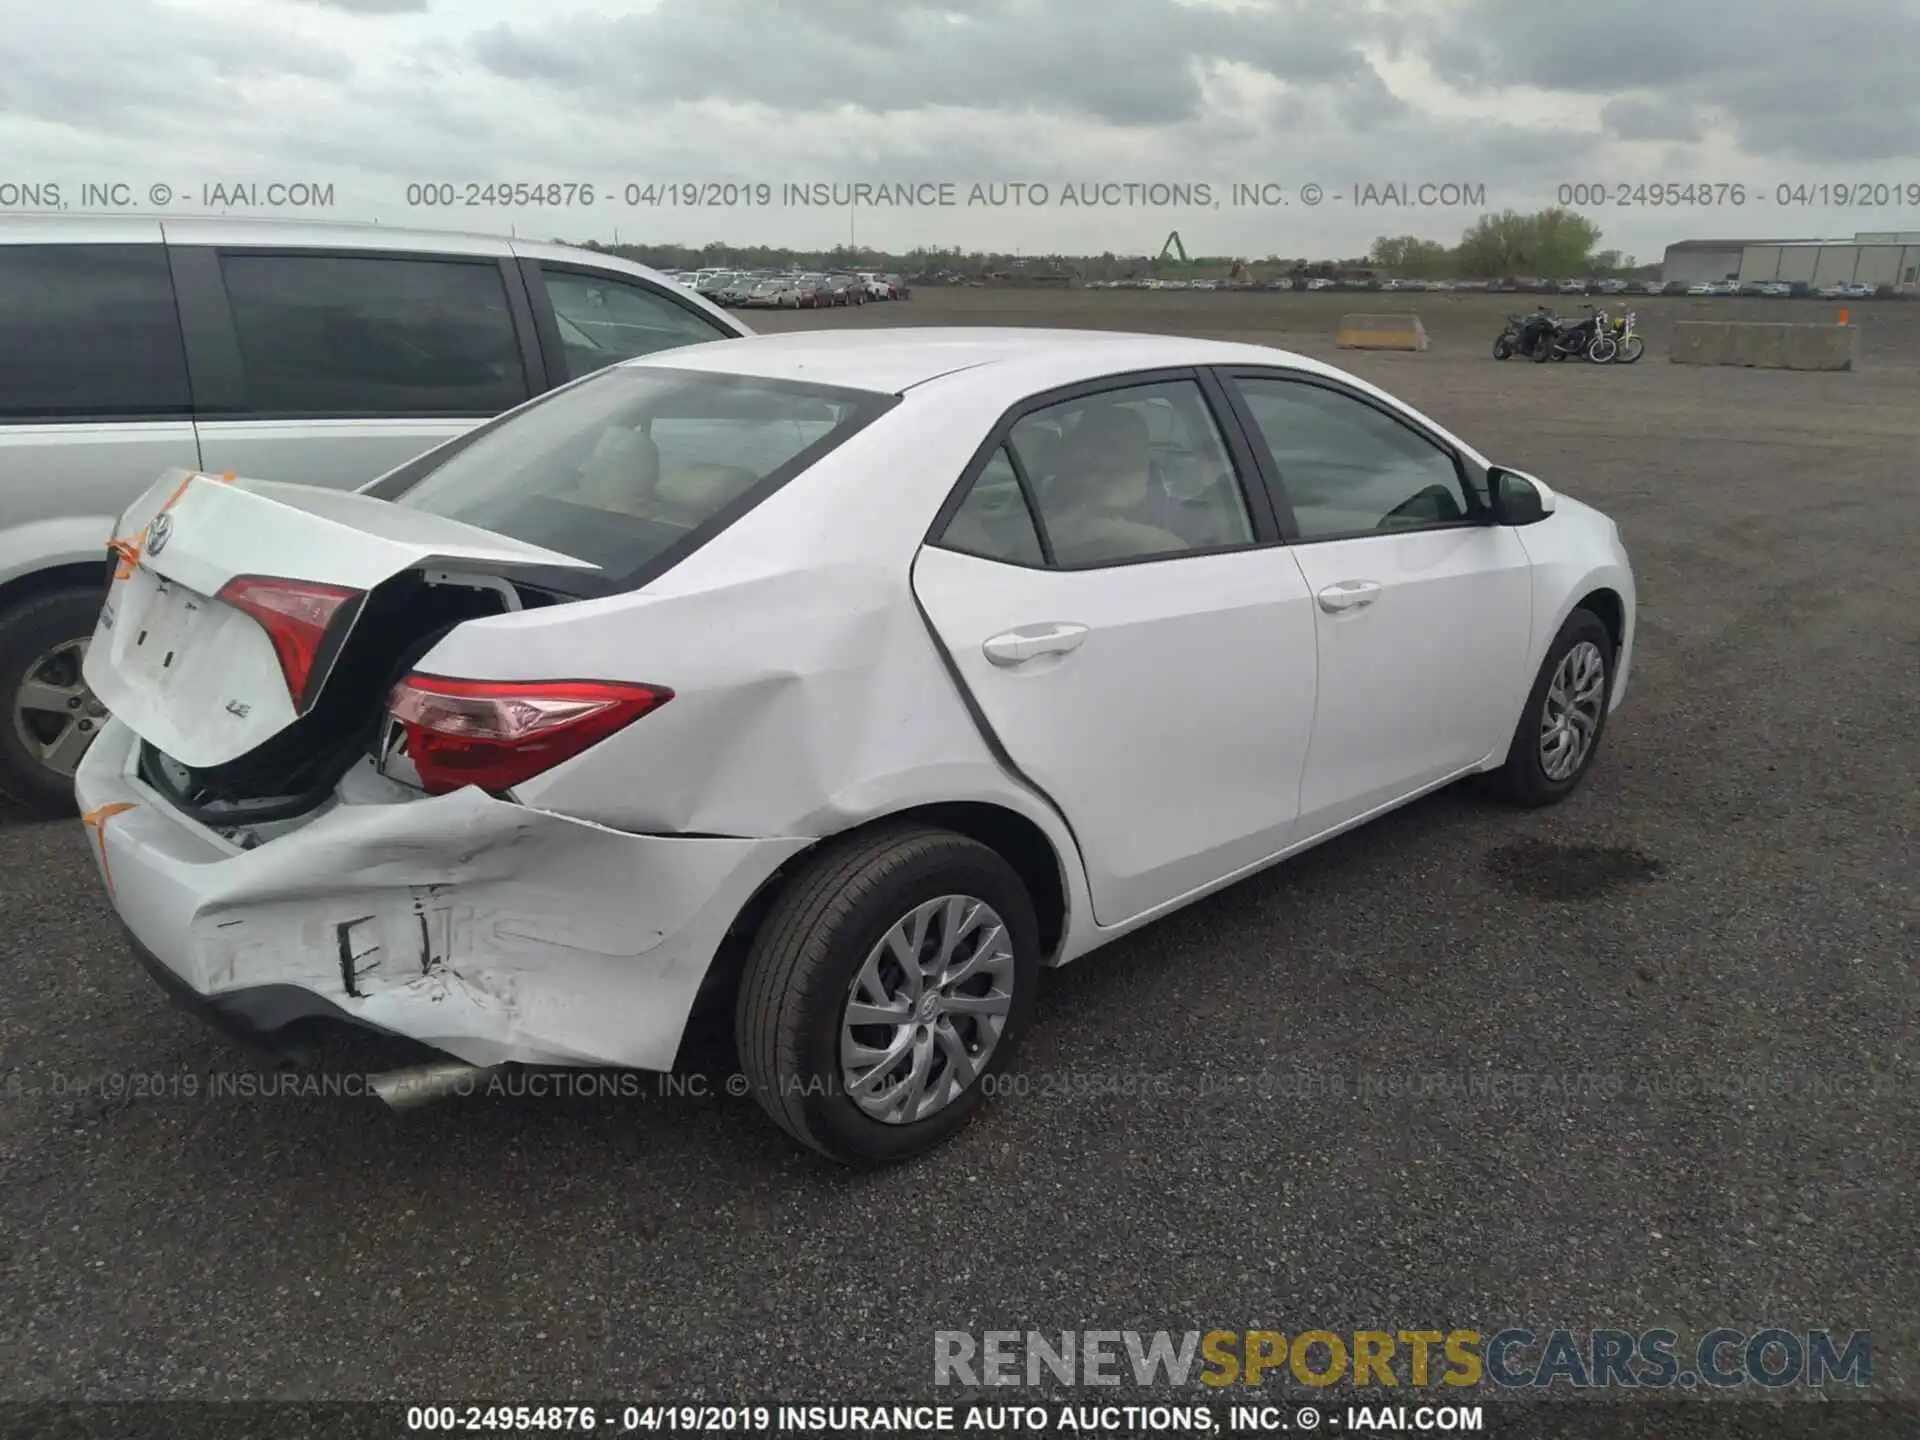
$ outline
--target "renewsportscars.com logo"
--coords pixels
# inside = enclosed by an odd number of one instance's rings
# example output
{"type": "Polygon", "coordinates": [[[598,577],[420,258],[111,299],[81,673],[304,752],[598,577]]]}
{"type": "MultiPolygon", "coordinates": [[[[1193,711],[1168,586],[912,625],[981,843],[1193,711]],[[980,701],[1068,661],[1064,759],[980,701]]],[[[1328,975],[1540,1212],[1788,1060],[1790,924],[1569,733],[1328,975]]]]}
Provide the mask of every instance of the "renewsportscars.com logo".
{"type": "Polygon", "coordinates": [[[1270,1383],[1323,1387],[1344,1383],[1360,1387],[1472,1387],[1487,1384],[1506,1389],[1726,1389],[1745,1386],[1776,1390],[1793,1385],[1870,1387],[1872,1380],[1872,1331],[1716,1329],[1687,1343],[1671,1329],[1501,1330],[1487,1336],[1476,1330],[1283,1331],[938,1331],[933,1339],[935,1384],[971,1386],[1255,1386],[1270,1383]]]}

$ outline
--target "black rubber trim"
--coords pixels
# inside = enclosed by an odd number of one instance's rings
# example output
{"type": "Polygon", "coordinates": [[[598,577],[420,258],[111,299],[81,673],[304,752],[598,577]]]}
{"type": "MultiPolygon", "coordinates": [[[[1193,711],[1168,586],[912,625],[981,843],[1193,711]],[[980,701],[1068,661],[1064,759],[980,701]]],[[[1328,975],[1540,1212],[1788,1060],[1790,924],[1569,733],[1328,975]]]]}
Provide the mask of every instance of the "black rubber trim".
{"type": "MultiPolygon", "coordinates": [[[[1003,770],[1027,789],[1049,808],[1067,831],[1083,870],[1085,866],[1085,850],[1063,808],[1044,787],[1021,769],[994,730],[988,718],[972,693],[950,652],[913,587],[910,572],[909,593],[935,652],[985,744],[1003,770]]],[[[1070,908],[1071,902],[1071,887],[1069,883],[1064,894],[1070,908]]]]}
{"type": "Polygon", "coordinates": [[[225,1036],[289,1064],[310,1064],[315,1055],[311,1042],[291,1033],[321,1023],[334,1023],[393,1038],[407,1038],[348,1013],[317,994],[293,985],[261,985],[208,996],[196,991],[128,931],[124,932],[131,954],[175,1004],[225,1036]]]}

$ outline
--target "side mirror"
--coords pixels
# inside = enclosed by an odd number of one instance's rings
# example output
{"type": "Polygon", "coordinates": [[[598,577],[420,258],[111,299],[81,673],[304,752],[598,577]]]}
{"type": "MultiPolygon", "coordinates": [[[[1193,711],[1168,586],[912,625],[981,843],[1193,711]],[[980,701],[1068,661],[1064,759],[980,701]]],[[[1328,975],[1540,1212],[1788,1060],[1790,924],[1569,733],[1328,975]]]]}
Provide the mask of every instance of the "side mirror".
{"type": "Polygon", "coordinates": [[[1500,525],[1517,526],[1537,523],[1553,513],[1556,507],[1556,496],[1544,482],[1522,472],[1502,467],[1494,467],[1488,472],[1494,520],[1500,525]]]}

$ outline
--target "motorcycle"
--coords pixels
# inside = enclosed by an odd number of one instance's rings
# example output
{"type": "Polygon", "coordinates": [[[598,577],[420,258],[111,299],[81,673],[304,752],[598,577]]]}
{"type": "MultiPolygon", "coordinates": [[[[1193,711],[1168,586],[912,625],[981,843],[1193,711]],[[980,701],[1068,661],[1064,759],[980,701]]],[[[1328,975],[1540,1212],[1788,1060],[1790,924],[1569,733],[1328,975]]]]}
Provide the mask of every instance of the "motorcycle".
{"type": "Polygon", "coordinates": [[[1535,358],[1535,352],[1544,345],[1547,336],[1555,332],[1559,323],[1551,313],[1541,310],[1532,314],[1510,313],[1507,317],[1506,324],[1494,343],[1493,350],[1494,359],[1503,361],[1516,356],[1529,359],[1535,358]]]}
{"type": "Polygon", "coordinates": [[[1599,321],[1591,306],[1587,307],[1589,314],[1579,321],[1552,321],[1553,329],[1543,337],[1528,356],[1536,363],[1586,356],[1591,348],[1598,333],[1599,321]]]}
{"type": "Polygon", "coordinates": [[[1595,310],[1593,317],[1593,329],[1584,357],[1594,364],[1605,364],[1614,362],[1622,351],[1616,335],[1616,322],[1611,321],[1605,310],[1595,310]]]}
{"type": "Polygon", "coordinates": [[[1637,362],[1645,352],[1645,341],[1636,330],[1636,313],[1629,311],[1623,318],[1614,322],[1613,337],[1618,347],[1613,363],[1630,364],[1637,362]]]}

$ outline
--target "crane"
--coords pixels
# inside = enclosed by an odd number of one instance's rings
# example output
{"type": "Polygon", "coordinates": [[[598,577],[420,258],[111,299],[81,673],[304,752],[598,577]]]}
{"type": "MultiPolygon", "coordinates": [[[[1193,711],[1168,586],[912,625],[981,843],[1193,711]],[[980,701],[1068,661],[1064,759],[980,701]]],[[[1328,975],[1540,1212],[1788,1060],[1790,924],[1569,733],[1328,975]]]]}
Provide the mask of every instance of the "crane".
{"type": "Polygon", "coordinates": [[[1189,257],[1177,230],[1169,234],[1158,257],[1159,261],[1165,261],[1175,255],[1182,264],[1189,264],[1189,257]]]}

